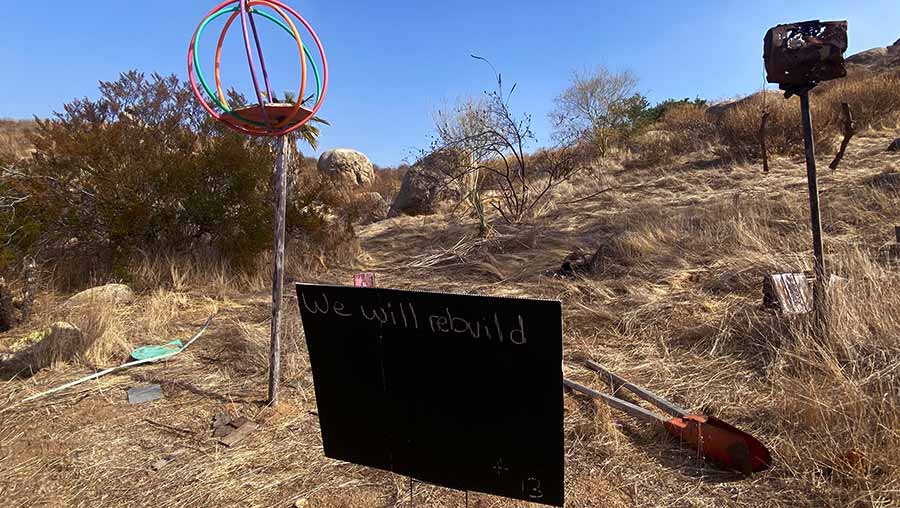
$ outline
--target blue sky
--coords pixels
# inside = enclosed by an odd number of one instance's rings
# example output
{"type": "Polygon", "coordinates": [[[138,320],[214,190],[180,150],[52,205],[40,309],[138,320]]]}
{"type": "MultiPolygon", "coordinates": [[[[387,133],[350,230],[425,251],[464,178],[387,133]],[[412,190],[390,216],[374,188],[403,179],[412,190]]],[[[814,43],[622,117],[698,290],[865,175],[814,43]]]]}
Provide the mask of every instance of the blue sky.
{"type": "MultiPolygon", "coordinates": [[[[740,1],[736,0],[654,1],[568,1],[496,0],[437,2],[422,0],[381,1],[287,0],[313,24],[325,44],[331,69],[331,85],[321,115],[332,123],[321,135],[322,148],[351,147],[364,151],[380,166],[412,158],[429,144],[433,110],[462,97],[479,94],[494,84],[489,67],[469,57],[472,52],[489,58],[509,83],[518,82],[513,109],[531,113],[539,145],[551,143],[548,116],[554,96],[564,89],[573,71],[602,65],[614,70],[630,69],[640,80],[640,89],[654,102],[668,98],[700,97],[718,99],[754,92],[762,87],[762,38],[767,28],[778,23],[814,19],[848,19],[851,53],[889,44],[900,38],[900,0],[740,1]]],[[[74,97],[97,97],[97,80],[112,80],[128,68],[186,76],[186,47],[197,23],[214,2],[193,0],[78,0],[32,0],[24,4],[6,6],[0,40],[0,57],[5,71],[0,83],[0,117],[46,116],[74,97]]],[[[262,36],[275,90],[295,88],[296,49],[284,34],[265,28],[262,36]]],[[[246,92],[249,82],[235,30],[223,62],[224,81],[246,92]]],[[[211,61],[216,29],[204,43],[211,61]]]]}

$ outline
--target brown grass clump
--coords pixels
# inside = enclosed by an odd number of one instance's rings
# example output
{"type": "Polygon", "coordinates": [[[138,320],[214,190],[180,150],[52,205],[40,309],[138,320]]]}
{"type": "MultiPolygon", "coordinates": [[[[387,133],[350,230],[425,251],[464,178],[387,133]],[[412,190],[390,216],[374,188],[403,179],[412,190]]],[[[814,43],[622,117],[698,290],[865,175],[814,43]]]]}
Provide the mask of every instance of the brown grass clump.
{"type": "Polygon", "coordinates": [[[30,154],[33,148],[29,135],[34,131],[36,123],[32,120],[22,120],[0,119],[0,163],[8,163],[24,157],[30,154]]]}
{"type": "Polygon", "coordinates": [[[717,144],[719,140],[715,124],[706,112],[706,107],[692,104],[682,104],[674,107],[665,113],[661,121],[656,124],[653,129],[640,135],[630,143],[631,150],[638,154],[640,162],[644,164],[654,164],[681,155],[701,150],[717,144]]]}

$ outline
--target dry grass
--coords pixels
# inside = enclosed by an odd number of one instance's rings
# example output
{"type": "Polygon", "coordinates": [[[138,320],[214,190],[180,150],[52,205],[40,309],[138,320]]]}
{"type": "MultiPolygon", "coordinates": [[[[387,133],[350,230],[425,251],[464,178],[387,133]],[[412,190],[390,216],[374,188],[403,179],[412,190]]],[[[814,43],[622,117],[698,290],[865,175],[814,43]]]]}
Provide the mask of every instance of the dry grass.
{"type": "MultiPolygon", "coordinates": [[[[900,210],[900,188],[890,175],[900,172],[900,156],[882,151],[893,133],[872,130],[855,139],[839,172],[823,172],[821,183],[826,241],[831,271],[843,278],[831,284],[828,334],[814,333],[807,318],[786,319],[759,308],[761,279],[767,272],[811,269],[804,170],[797,162],[775,157],[769,176],[744,163],[725,162],[707,149],[640,169],[609,168],[608,181],[581,180],[559,191],[557,204],[531,223],[513,227],[497,224],[493,239],[466,242],[476,227],[470,218],[446,215],[395,218],[358,229],[363,252],[338,263],[321,263],[298,253],[290,275],[309,281],[347,284],[354,271],[375,271],[379,286],[561,299],[565,307],[565,375],[599,389],[603,383],[578,364],[588,357],[692,410],[714,414],[756,435],[774,451],[775,467],[750,479],[737,478],[697,459],[665,436],[583,397],[566,396],[567,506],[872,506],[896,506],[900,501],[900,315],[895,311],[900,282],[898,264],[882,254],[900,210]],[[543,276],[576,247],[598,252],[598,269],[582,278],[560,279],[543,276]],[[572,204],[563,203],[609,184],[621,189],[572,204]]],[[[173,360],[111,375],[53,398],[16,406],[22,398],[89,373],[86,362],[57,363],[28,378],[14,377],[0,385],[0,491],[9,506],[289,506],[304,498],[310,507],[366,506],[393,507],[408,505],[406,481],[388,473],[323,459],[307,354],[295,302],[287,305],[283,405],[276,410],[264,407],[269,307],[267,260],[244,279],[197,260],[158,257],[132,269],[139,294],[137,301],[109,313],[99,337],[110,332],[136,346],[190,336],[208,314],[219,311],[207,335],[173,360]],[[210,419],[223,409],[259,421],[262,428],[235,449],[225,449],[211,436],[210,419]],[[162,383],[165,399],[145,405],[127,405],[124,389],[151,382],[162,383]],[[149,464],[183,447],[186,451],[164,470],[152,471],[149,464]]],[[[31,326],[0,337],[1,348],[57,319],[60,295],[41,294],[31,326]]],[[[416,484],[415,506],[463,506],[462,493],[416,484]]],[[[515,502],[473,493],[470,507],[522,506],[515,502]]],[[[116,344],[104,354],[112,364],[124,359],[116,344]]]]}
{"type": "Polygon", "coordinates": [[[32,145],[28,137],[29,133],[33,131],[35,127],[35,122],[31,120],[0,119],[0,163],[13,161],[26,156],[32,152],[32,145]]]}
{"type": "MultiPolygon", "coordinates": [[[[726,107],[717,115],[708,114],[703,107],[688,105],[680,106],[668,112],[654,128],[631,142],[630,147],[635,154],[634,162],[640,165],[657,164],[671,160],[675,157],[711,148],[723,159],[742,161],[761,158],[761,149],[758,137],[763,114],[769,112],[766,134],[767,146],[770,155],[798,156],[803,154],[803,139],[798,98],[785,99],[776,89],[746,97],[726,107]]],[[[812,114],[818,152],[833,154],[842,137],[841,103],[846,102],[850,104],[858,130],[890,128],[900,124],[900,71],[878,73],[857,72],[847,78],[824,83],[811,93],[812,114]]]]}

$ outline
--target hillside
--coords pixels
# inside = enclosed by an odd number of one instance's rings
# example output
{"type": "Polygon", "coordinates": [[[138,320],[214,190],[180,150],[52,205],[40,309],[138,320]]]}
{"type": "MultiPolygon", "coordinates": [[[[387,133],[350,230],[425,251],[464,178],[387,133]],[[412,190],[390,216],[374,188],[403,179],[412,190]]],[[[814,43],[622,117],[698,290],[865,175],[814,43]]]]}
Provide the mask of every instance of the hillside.
{"type": "MultiPolygon", "coordinates": [[[[851,77],[821,86],[812,97],[818,144],[819,185],[828,274],[828,306],[823,327],[809,314],[785,315],[763,306],[762,284],[768,274],[812,271],[809,207],[796,97],[786,102],[780,93],[763,93],[711,108],[703,101],[681,101],[601,156],[575,141],[567,148],[590,162],[514,225],[485,204],[501,198],[495,181],[473,202],[459,196],[424,215],[385,218],[388,203],[417,166],[372,172],[371,182],[342,186],[317,173],[315,158],[300,159],[291,173],[295,224],[288,242],[281,400],[276,408],[266,405],[270,324],[272,151],[267,140],[191,127],[177,106],[187,95],[176,77],[155,77],[144,100],[152,106],[144,118],[88,115],[47,127],[47,141],[28,145],[29,121],[0,121],[0,163],[38,153],[4,174],[7,248],[1,252],[0,310],[28,300],[30,266],[22,252],[37,253],[42,278],[31,314],[0,337],[0,494],[9,506],[246,507],[520,507],[522,502],[416,483],[412,500],[407,477],[324,458],[312,373],[293,282],[351,285],[355,273],[373,272],[379,287],[559,300],[563,307],[564,377],[606,392],[603,381],[582,365],[590,359],[696,413],[716,416],[758,437],[773,453],[773,467],[748,478],[705,461],[660,430],[576,393],[564,393],[566,507],[900,507],[900,237],[900,151],[885,150],[900,134],[900,43],[851,56],[851,77]],[[23,399],[128,361],[133,348],[191,337],[211,315],[210,329],[186,350],[164,362],[135,366],[35,401],[23,399]],[[221,445],[213,425],[223,411],[260,425],[234,448],[221,445]],[[827,170],[840,139],[840,104],[852,101],[858,130],[837,170],[827,170]],[[144,404],[129,404],[128,388],[159,383],[163,398],[144,404]],[[772,116],[768,128],[770,172],[763,174],[757,135],[763,112],[772,116]],[[564,260],[590,255],[585,270],[561,275],[564,260]],[[90,298],[74,290],[111,282],[119,283],[90,298]],[[224,256],[248,248],[241,264],[224,256]],[[238,221],[219,220],[242,211],[238,221]]],[[[119,80],[128,84],[145,79],[134,70],[119,80]]],[[[523,155],[532,162],[551,157],[549,151],[523,155]]],[[[434,152],[439,164],[459,154],[434,152]]]]}
{"type": "MultiPolygon", "coordinates": [[[[389,219],[358,230],[363,254],[356,264],[314,275],[294,273],[296,279],[347,284],[355,271],[374,270],[381,286],[561,299],[564,306],[566,375],[599,389],[598,380],[577,365],[590,357],[681,405],[719,416],[757,435],[774,451],[775,467],[746,481],[705,464],[671,441],[623,415],[576,396],[566,395],[567,506],[845,506],[863,499],[872,507],[899,503],[900,403],[897,397],[900,318],[893,309],[900,286],[897,268],[883,257],[900,209],[900,154],[883,152],[893,133],[874,130],[857,138],[838,172],[823,171],[821,185],[829,268],[843,279],[832,287],[834,329],[823,342],[812,338],[801,319],[785,319],[760,308],[762,275],[773,271],[810,270],[805,174],[800,160],[778,159],[767,176],[755,165],[727,163],[700,152],[652,169],[609,168],[609,184],[623,188],[579,203],[560,204],[526,228],[499,228],[495,240],[459,242],[472,236],[472,222],[443,215],[389,219]],[[545,276],[575,247],[601,252],[600,269],[586,276],[567,280],[545,276]]],[[[142,294],[131,305],[95,310],[95,327],[139,345],[188,336],[213,309],[220,313],[209,333],[191,351],[167,363],[125,371],[45,401],[16,405],[21,398],[86,374],[86,369],[63,364],[0,385],[4,408],[0,418],[0,486],[5,498],[45,506],[288,506],[305,498],[307,506],[397,506],[407,501],[404,480],[386,473],[323,459],[307,357],[293,298],[287,320],[284,404],[274,411],[264,406],[269,309],[264,280],[254,290],[176,265],[157,271],[170,274],[164,288],[142,294]],[[214,414],[225,410],[260,421],[261,429],[236,450],[219,447],[208,428],[214,414]],[[128,405],[123,389],[144,382],[162,383],[166,399],[147,405],[128,405]],[[178,450],[176,461],[158,472],[148,465],[178,450]]],[[[416,506],[462,506],[461,494],[419,484],[415,487],[416,506]]],[[[65,316],[61,294],[40,296],[30,330],[65,316]]],[[[586,179],[562,190],[558,203],[589,194],[594,184],[586,179]]],[[[516,506],[513,502],[472,494],[470,506],[516,506]]],[[[6,347],[29,333],[23,329],[0,340],[6,347]]]]}

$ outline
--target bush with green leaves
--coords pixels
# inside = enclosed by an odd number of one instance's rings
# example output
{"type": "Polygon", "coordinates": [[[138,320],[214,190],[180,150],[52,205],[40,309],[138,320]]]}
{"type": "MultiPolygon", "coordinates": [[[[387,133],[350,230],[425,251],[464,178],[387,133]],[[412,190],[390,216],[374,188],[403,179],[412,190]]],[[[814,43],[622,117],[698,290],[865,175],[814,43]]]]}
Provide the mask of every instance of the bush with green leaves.
{"type": "MultiPolygon", "coordinates": [[[[34,156],[5,167],[1,184],[5,200],[17,200],[14,207],[5,208],[6,260],[30,254],[59,264],[68,260],[90,261],[99,266],[119,266],[138,253],[188,253],[194,249],[210,249],[233,266],[245,266],[271,246],[274,225],[272,172],[275,156],[271,139],[248,138],[210,119],[194,98],[188,85],[174,76],[150,76],[131,70],[112,82],[101,82],[99,99],[75,99],[49,119],[39,120],[32,136],[34,156]]],[[[303,157],[293,157],[287,225],[289,231],[306,236],[324,228],[329,203],[322,203],[322,185],[310,175],[298,176],[303,157]]],[[[319,131],[307,125],[297,137],[314,142],[319,131]]],[[[238,107],[245,101],[232,91],[229,102],[238,107]]]]}

